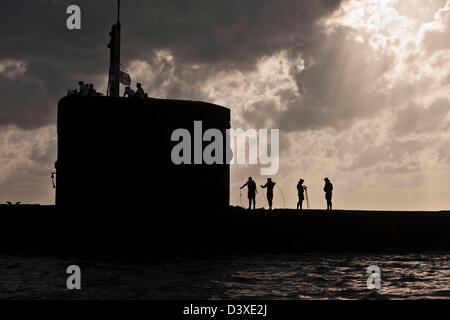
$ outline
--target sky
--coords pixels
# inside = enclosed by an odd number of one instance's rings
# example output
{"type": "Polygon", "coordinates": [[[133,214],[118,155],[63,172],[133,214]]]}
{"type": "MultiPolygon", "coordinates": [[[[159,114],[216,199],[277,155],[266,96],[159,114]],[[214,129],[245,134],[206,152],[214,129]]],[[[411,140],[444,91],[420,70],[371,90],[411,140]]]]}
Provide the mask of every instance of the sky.
{"type": "MultiPolygon", "coordinates": [[[[276,183],[274,207],[295,207],[297,200],[296,183],[301,178],[305,179],[312,208],[326,207],[323,191],[323,178],[328,176],[334,185],[334,209],[415,210],[444,210],[450,208],[450,0],[249,0],[245,1],[187,0],[122,0],[122,66],[152,97],[199,100],[215,103],[232,109],[232,128],[272,128],[280,130],[280,171],[272,178],[276,183]]],[[[105,92],[109,59],[108,33],[116,18],[116,0],[86,1],[23,0],[3,2],[0,16],[0,204],[9,201],[47,204],[55,202],[50,177],[57,153],[56,108],[58,100],[77,85],[79,80],[95,84],[98,91],[105,92]],[[68,30],[66,8],[75,3],[81,8],[81,30],[68,30]]],[[[237,205],[246,201],[246,194],[238,189],[250,175],[261,185],[267,177],[259,175],[259,166],[231,165],[231,203],[237,205]]],[[[256,206],[268,206],[260,194],[256,206]]]]}

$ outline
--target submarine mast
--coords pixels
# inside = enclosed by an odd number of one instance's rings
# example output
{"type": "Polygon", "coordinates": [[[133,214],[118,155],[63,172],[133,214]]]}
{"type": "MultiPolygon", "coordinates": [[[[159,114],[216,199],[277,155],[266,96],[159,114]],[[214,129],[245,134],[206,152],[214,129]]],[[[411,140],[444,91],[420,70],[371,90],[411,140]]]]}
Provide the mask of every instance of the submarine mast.
{"type": "Polygon", "coordinates": [[[121,30],[120,17],[120,0],[118,0],[117,5],[118,5],[117,10],[117,22],[113,25],[109,34],[110,40],[108,47],[110,50],[110,63],[109,70],[108,91],[108,95],[112,97],[119,97],[120,71],[120,34],[121,30]]]}

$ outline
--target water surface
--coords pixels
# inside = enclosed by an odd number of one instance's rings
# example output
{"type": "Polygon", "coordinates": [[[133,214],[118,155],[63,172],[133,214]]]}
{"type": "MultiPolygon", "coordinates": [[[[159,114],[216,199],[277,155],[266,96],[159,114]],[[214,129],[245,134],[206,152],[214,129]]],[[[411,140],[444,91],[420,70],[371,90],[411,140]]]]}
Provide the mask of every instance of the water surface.
{"type": "Polygon", "coordinates": [[[310,254],[254,255],[182,256],[175,258],[154,258],[146,256],[130,258],[92,257],[64,257],[29,255],[0,255],[0,299],[450,299],[450,254],[446,253],[395,255],[391,254],[369,255],[314,253],[310,254]],[[82,273],[82,290],[67,290],[66,285],[66,267],[72,264],[80,266],[82,273]],[[365,270],[372,264],[381,267],[381,290],[368,290],[366,284],[368,275],[365,270]]]}

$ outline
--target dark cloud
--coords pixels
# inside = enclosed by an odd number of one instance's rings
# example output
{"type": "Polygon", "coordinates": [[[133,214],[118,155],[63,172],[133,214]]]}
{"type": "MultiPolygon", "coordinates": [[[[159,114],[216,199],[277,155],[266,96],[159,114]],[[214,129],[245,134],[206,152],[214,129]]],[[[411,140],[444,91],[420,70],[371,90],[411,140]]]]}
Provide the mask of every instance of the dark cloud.
{"type": "Polygon", "coordinates": [[[445,124],[445,118],[450,110],[450,100],[446,98],[441,98],[436,100],[426,108],[415,103],[412,103],[406,108],[399,110],[396,117],[396,121],[393,127],[393,131],[398,135],[402,135],[412,133],[437,133],[445,124]]]}
{"type": "MultiPolygon", "coordinates": [[[[199,63],[208,65],[210,70],[231,69],[251,69],[260,57],[300,43],[307,43],[315,29],[315,24],[320,18],[336,9],[342,0],[297,1],[281,0],[218,1],[202,0],[195,1],[187,0],[122,1],[122,37],[123,41],[122,60],[124,64],[134,59],[152,60],[152,52],[156,49],[170,50],[180,69],[183,65],[199,63]]],[[[0,13],[0,60],[11,59],[28,63],[24,74],[10,84],[0,72],[3,94],[8,96],[8,102],[1,107],[2,124],[14,124],[24,128],[32,128],[53,122],[57,97],[64,95],[69,87],[75,87],[79,78],[89,82],[107,72],[108,56],[107,44],[109,30],[116,17],[116,1],[110,0],[87,1],[83,0],[77,1],[82,13],[82,30],[70,32],[66,27],[66,9],[73,1],[31,0],[25,1],[10,1],[3,3],[0,13]],[[16,95],[19,85],[23,91],[20,98],[16,95]]],[[[180,89],[175,83],[172,93],[177,96],[180,89]]]]}
{"type": "Polygon", "coordinates": [[[0,72],[0,95],[1,99],[0,112],[0,125],[5,125],[14,124],[20,127],[28,129],[42,126],[47,124],[56,118],[55,109],[51,104],[52,100],[48,96],[49,92],[46,89],[44,81],[28,74],[22,76],[12,77],[5,76],[0,72]]]}
{"type": "Polygon", "coordinates": [[[269,120],[276,120],[279,116],[279,112],[275,109],[277,102],[273,99],[263,99],[252,104],[243,111],[242,115],[247,121],[250,125],[256,128],[262,128],[266,127],[266,122],[269,120]]]}

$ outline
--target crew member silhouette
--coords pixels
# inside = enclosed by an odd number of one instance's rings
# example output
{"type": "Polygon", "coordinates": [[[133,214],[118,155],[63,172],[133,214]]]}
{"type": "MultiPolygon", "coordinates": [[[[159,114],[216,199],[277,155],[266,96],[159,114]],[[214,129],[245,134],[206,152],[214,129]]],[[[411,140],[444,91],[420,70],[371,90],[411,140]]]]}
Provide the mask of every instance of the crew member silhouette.
{"type": "Polygon", "coordinates": [[[305,186],[303,186],[304,179],[300,179],[297,185],[298,195],[297,211],[298,209],[302,210],[302,208],[303,202],[305,198],[304,195],[304,191],[308,188],[305,186]]]}
{"type": "Polygon", "coordinates": [[[87,84],[83,84],[85,83],[83,81],[79,81],[80,91],[80,95],[83,96],[88,96],[89,90],[89,88],[87,84]]]}
{"type": "Polygon", "coordinates": [[[252,177],[249,177],[248,180],[240,189],[242,189],[247,186],[248,190],[249,208],[248,207],[249,211],[251,208],[251,204],[253,201],[253,209],[255,209],[256,203],[256,199],[255,201],[256,196],[256,192],[257,192],[256,188],[256,184],[253,180],[252,177]]]}
{"type": "Polygon", "coordinates": [[[124,97],[128,96],[129,97],[134,97],[135,95],[135,91],[133,90],[128,86],[126,86],[125,89],[124,93],[124,97]]]}
{"type": "Polygon", "coordinates": [[[139,83],[136,84],[137,88],[135,95],[136,97],[143,98],[145,97],[145,93],[143,89],[142,90],[142,85],[139,83]]]}
{"type": "Polygon", "coordinates": [[[267,188],[267,198],[269,206],[269,210],[272,210],[273,196],[273,190],[276,183],[272,182],[272,179],[268,177],[267,182],[264,186],[262,185],[261,184],[261,188],[267,188]]]}
{"type": "Polygon", "coordinates": [[[328,178],[324,178],[325,184],[324,189],[323,189],[325,193],[325,198],[327,202],[327,211],[330,210],[331,212],[332,208],[332,196],[333,186],[329,179],[328,178]]]}
{"type": "Polygon", "coordinates": [[[96,96],[96,89],[95,91],[94,86],[93,84],[89,84],[88,93],[89,96],[96,96]]]}

